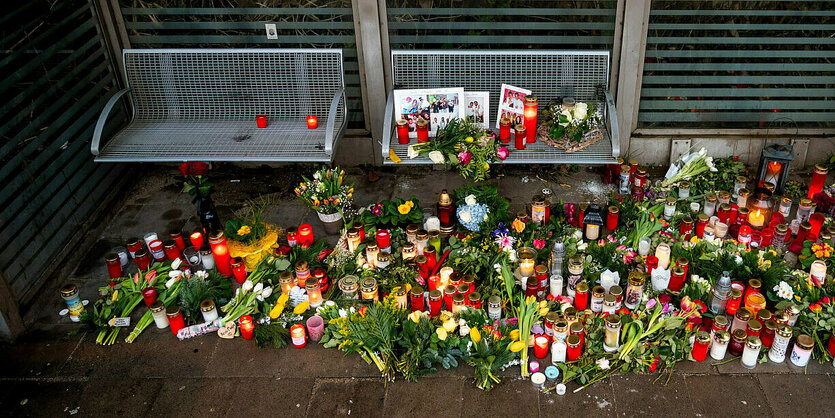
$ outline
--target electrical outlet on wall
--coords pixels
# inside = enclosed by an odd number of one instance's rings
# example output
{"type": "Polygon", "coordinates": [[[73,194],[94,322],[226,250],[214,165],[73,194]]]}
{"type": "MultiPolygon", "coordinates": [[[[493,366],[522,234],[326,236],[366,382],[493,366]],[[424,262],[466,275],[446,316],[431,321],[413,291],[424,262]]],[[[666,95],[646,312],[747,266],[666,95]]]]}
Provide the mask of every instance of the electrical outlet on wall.
{"type": "Polygon", "coordinates": [[[267,39],[274,40],[278,38],[276,24],[272,23],[268,23],[264,25],[266,26],[265,27],[267,39]]]}

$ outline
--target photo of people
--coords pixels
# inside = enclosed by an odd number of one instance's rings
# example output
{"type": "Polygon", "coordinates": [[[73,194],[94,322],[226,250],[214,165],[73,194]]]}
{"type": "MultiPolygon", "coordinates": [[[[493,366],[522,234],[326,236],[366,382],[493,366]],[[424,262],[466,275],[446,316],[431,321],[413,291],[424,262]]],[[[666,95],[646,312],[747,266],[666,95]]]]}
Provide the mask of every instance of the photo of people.
{"type": "Polygon", "coordinates": [[[416,138],[416,123],[420,118],[429,122],[429,135],[433,136],[441,129],[445,128],[453,118],[461,118],[461,101],[464,94],[463,89],[458,88],[442,89],[406,90],[394,90],[395,106],[395,118],[407,120],[409,127],[410,138],[416,138]]]}
{"type": "Polygon", "coordinates": [[[496,128],[499,128],[501,118],[506,117],[510,118],[514,126],[523,122],[524,118],[524,100],[527,95],[531,94],[530,90],[523,89],[505,84],[501,85],[501,94],[499,104],[499,108],[497,113],[496,128]]]}
{"type": "Polygon", "coordinates": [[[463,117],[469,122],[474,123],[486,129],[489,128],[489,92],[465,92],[463,96],[463,117]]]}

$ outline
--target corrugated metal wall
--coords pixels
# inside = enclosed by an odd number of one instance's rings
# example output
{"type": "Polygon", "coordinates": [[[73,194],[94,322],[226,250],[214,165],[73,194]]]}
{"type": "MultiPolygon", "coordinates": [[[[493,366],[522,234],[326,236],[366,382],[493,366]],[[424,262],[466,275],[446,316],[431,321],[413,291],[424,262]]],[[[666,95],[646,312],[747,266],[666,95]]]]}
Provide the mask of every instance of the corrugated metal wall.
{"type": "MultiPolygon", "coordinates": [[[[85,232],[80,229],[120,179],[123,166],[94,163],[90,153],[90,141],[96,118],[116,83],[92,5],[86,0],[49,1],[36,0],[3,5],[7,12],[1,17],[0,60],[0,133],[2,140],[0,147],[0,267],[18,303],[27,303],[46,279],[44,275],[55,262],[55,257],[76,237],[85,232]]],[[[124,118],[124,111],[112,118],[110,130],[124,118]]]]}
{"type": "Polygon", "coordinates": [[[342,48],[345,61],[345,72],[346,94],[348,99],[349,127],[364,128],[364,121],[351,0],[334,0],[318,3],[321,7],[314,7],[313,2],[265,0],[257,4],[238,0],[201,2],[203,7],[182,7],[195,3],[181,0],[155,0],[138,3],[132,0],[121,0],[122,12],[132,48],[158,48],[199,47],[262,48],[276,47],[289,48],[342,48]],[[268,40],[266,36],[265,23],[276,23],[279,39],[268,40]],[[297,7],[269,7],[292,4],[297,7]],[[146,7],[135,7],[139,3],[146,7]]]}
{"type": "Polygon", "coordinates": [[[640,128],[758,128],[774,118],[784,116],[793,119],[802,128],[831,128],[835,127],[835,23],[835,1],[705,1],[653,0],[649,23],[639,118],[640,128]]]}

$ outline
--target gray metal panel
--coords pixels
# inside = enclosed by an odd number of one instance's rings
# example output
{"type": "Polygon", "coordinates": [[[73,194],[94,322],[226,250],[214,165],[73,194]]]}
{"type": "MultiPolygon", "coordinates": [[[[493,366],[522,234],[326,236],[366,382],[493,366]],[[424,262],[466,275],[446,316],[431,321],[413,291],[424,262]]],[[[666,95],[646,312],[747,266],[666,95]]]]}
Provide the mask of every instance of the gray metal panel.
{"type": "Polygon", "coordinates": [[[333,119],[332,137],[338,140],[346,122],[346,111],[343,98],[335,114],[330,115],[333,97],[344,88],[342,50],[335,49],[143,49],[123,51],[125,69],[134,111],[134,121],[103,146],[96,162],[127,161],[173,161],[194,160],[223,161],[330,161],[333,157],[325,150],[326,134],[329,118],[333,119]],[[267,129],[256,128],[255,115],[266,114],[269,124],[267,129]],[[319,128],[312,130],[306,127],[306,115],[317,115],[319,128]]]}
{"type": "MultiPolygon", "coordinates": [[[[393,83],[395,89],[411,89],[453,87],[462,87],[467,91],[490,91],[491,125],[494,125],[502,83],[532,90],[543,105],[554,99],[570,96],[582,101],[596,102],[596,107],[602,111],[605,118],[609,117],[607,107],[603,105],[605,92],[608,85],[610,55],[609,51],[533,50],[529,51],[449,50],[429,50],[421,51],[400,50],[392,51],[393,83]]],[[[612,142],[608,137],[580,152],[568,153],[540,142],[529,145],[525,151],[512,150],[505,163],[569,163],[602,164],[615,162],[612,142]]],[[[382,147],[386,164],[393,163],[387,158],[389,146],[402,160],[401,164],[428,164],[430,160],[423,158],[409,160],[406,156],[406,145],[398,145],[389,131],[382,141],[391,145],[382,147]]]]}

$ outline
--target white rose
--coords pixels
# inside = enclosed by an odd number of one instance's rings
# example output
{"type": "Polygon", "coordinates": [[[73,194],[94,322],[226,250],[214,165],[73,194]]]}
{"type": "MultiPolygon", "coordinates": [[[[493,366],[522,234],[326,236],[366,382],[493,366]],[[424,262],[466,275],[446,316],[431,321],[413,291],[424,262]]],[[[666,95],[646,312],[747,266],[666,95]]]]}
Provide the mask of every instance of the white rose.
{"type": "Polygon", "coordinates": [[[253,288],[253,292],[256,293],[260,293],[263,289],[263,284],[259,282],[253,288]]]}
{"type": "Polygon", "coordinates": [[[564,110],[562,110],[560,114],[563,116],[567,117],[567,121],[563,123],[561,121],[560,126],[566,127],[572,120],[572,116],[570,111],[566,109],[564,110]]]}
{"type": "MultiPolygon", "coordinates": [[[[576,120],[580,120],[581,121],[585,119],[587,115],[587,106],[584,106],[581,108],[578,103],[574,110],[574,116],[576,120]]],[[[580,103],[584,105],[586,104],[582,103],[580,103]]]]}
{"type": "Polygon", "coordinates": [[[414,149],[414,145],[409,145],[407,149],[407,154],[408,158],[412,159],[417,157],[420,154],[414,149]]]}
{"type": "Polygon", "coordinates": [[[582,238],[582,232],[578,229],[579,230],[575,230],[572,234],[572,237],[577,240],[581,240],[582,238]]]}
{"type": "Polygon", "coordinates": [[[261,292],[261,296],[265,298],[269,297],[271,295],[272,291],[272,287],[267,286],[266,288],[265,286],[261,292]]]}
{"type": "Polygon", "coordinates": [[[588,111],[588,104],[584,102],[579,102],[581,103],[576,103],[574,110],[575,110],[575,115],[578,110],[582,111],[583,113],[587,113],[588,111]]]}
{"type": "Polygon", "coordinates": [[[436,150],[434,151],[429,152],[428,156],[431,161],[436,164],[444,164],[445,160],[443,154],[439,151],[436,150]]]}
{"type": "Polygon", "coordinates": [[[474,195],[471,194],[464,198],[465,202],[465,204],[469,205],[473,205],[477,203],[476,199],[474,195]]]}
{"type": "Polygon", "coordinates": [[[253,289],[254,285],[252,281],[248,280],[247,280],[243,283],[242,288],[244,292],[247,292],[253,289]]]}
{"type": "Polygon", "coordinates": [[[462,222],[465,223],[469,222],[471,220],[471,216],[469,212],[467,211],[463,211],[459,213],[459,216],[462,222]]]}

